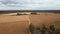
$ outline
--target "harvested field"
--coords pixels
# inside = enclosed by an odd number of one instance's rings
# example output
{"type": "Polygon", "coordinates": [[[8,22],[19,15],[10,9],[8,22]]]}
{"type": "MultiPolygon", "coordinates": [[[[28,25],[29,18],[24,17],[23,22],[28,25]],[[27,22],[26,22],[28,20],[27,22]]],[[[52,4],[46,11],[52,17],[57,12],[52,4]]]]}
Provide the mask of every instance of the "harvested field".
{"type": "Polygon", "coordinates": [[[0,23],[0,34],[27,34],[27,29],[28,25],[27,27],[28,21],[19,21],[21,22],[17,21],[19,22],[15,22],[5,23],[0,23]]]}

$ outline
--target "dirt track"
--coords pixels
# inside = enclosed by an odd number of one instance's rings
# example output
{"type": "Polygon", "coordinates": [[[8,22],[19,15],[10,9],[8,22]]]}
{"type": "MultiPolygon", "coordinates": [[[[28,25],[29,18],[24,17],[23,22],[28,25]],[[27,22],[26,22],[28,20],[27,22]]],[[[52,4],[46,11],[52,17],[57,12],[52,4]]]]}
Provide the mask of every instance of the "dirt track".
{"type": "Polygon", "coordinates": [[[22,15],[18,16],[14,15],[16,16],[10,15],[1,15],[0,18],[0,34],[28,34],[27,31],[28,26],[29,22],[28,23],[29,20],[29,16],[31,20],[31,21],[35,26],[39,26],[43,24],[47,24],[51,23],[55,21],[60,21],[60,14],[48,13],[38,13],[41,15],[22,15]]]}

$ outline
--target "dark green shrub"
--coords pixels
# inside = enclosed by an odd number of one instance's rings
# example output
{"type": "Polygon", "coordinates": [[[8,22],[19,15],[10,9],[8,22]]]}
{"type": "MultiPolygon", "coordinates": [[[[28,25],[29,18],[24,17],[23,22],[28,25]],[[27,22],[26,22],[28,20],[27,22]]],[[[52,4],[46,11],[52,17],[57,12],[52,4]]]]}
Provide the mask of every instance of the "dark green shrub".
{"type": "Polygon", "coordinates": [[[37,26],[36,30],[40,30],[39,26],[38,28],[37,26]]]}
{"type": "Polygon", "coordinates": [[[49,29],[52,31],[55,31],[55,29],[54,25],[50,25],[49,29]]]}
{"type": "Polygon", "coordinates": [[[60,29],[56,29],[55,34],[60,34],[60,29]]]}
{"type": "Polygon", "coordinates": [[[31,14],[36,15],[37,13],[36,12],[32,12],[31,14]]]}
{"type": "Polygon", "coordinates": [[[47,30],[47,28],[44,24],[41,26],[41,30],[47,30]]]}

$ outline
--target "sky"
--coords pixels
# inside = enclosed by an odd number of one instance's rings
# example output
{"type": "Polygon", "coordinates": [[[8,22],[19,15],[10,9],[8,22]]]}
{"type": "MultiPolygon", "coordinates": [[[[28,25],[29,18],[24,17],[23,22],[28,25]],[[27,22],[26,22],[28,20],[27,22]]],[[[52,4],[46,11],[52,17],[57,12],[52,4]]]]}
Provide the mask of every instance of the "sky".
{"type": "Polygon", "coordinates": [[[0,10],[60,10],[60,0],[0,0],[0,10]]]}

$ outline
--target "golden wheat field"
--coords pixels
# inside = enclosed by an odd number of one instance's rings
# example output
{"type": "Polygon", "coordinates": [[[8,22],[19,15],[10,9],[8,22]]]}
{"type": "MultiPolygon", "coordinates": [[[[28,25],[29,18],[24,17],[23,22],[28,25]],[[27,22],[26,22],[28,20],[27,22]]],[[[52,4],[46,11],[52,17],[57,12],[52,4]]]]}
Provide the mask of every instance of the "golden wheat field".
{"type": "Polygon", "coordinates": [[[43,12],[36,12],[39,14],[35,15],[30,15],[32,14],[28,15],[18,15],[18,16],[15,14],[11,15],[13,14],[0,14],[0,34],[28,34],[27,31],[27,29],[29,25],[29,19],[30,17],[31,23],[33,23],[37,28],[37,26],[41,26],[43,24],[47,25],[52,24],[54,24],[58,29],[60,25],[60,14],[59,13],[55,13],[43,12]]]}

